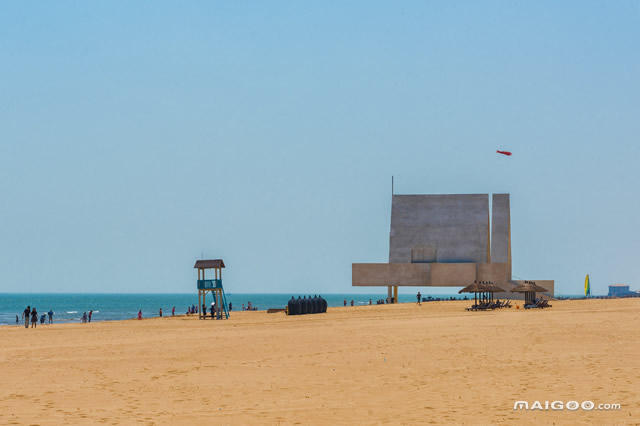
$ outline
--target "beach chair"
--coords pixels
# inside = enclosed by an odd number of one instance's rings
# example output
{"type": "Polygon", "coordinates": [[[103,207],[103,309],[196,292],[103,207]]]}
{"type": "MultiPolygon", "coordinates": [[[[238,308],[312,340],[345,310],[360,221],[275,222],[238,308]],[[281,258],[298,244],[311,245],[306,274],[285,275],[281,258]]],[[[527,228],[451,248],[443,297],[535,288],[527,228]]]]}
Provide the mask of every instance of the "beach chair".
{"type": "Polygon", "coordinates": [[[527,309],[537,308],[541,308],[542,299],[538,299],[534,304],[525,305],[524,308],[527,309]]]}
{"type": "Polygon", "coordinates": [[[478,310],[487,310],[492,309],[491,307],[491,303],[487,302],[480,304],[477,309],[478,310]]]}
{"type": "Polygon", "coordinates": [[[511,308],[512,306],[511,301],[510,303],[510,299],[507,300],[503,302],[503,306],[501,307],[507,308],[511,308]]]}
{"type": "Polygon", "coordinates": [[[470,306],[472,307],[465,308],[465,310],[470,311],[484,310],[486,307],[486,303],[480,303],[478,304],[470,306]]]}

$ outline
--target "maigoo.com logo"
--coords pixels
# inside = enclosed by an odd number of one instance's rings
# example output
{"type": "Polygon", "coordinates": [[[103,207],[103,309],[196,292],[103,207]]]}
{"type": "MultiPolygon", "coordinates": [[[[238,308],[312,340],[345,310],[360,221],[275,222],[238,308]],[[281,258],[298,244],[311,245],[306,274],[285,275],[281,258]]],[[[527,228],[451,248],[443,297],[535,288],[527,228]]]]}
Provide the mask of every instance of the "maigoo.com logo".
{"type": "Polygon", "coordinates": [[[601,403],[596,405],[593,401],[586,400],[581,402],[575,401],[567,401],[566,403],[563,401],[535,401],[531,404],[527,401],[515,401],[514,406],[514,410],[565,410],[574,411],[581,409],[585,411],[598,410],[617,410],[621,409],[621,405],[617,403],[601,403]]]}

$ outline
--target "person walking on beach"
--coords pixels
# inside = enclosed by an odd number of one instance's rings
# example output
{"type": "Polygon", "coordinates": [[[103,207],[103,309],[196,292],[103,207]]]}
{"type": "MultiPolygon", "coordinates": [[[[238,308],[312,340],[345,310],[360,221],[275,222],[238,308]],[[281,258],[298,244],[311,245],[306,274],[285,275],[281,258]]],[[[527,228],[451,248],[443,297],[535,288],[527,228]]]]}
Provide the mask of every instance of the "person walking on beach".
{"type": "Polygon", "coordinates": [[[345,298],[344,300],[344,306],[346,307],[347,306],[347,302],[345,298]]]}
{"type": "Polygon", "coordinates": [[[417,294],[417,304],[421,305],[421,299],[422,297],[420,291],[417,294]]]}
{"type": "Polygon", "coordinates": [[[88,316],[88,320],[89,324],[91,322],[92,314],[92,312],[94,311],[90,310],[88,316]]]}
{"type": "Polygon", "coordinates": [[[172,309],[172,316],[175,316],[175,305],[172,309]]]}
{"type": "Polygon", "coordinates": [[[229,311],[233,310],[232,309],[232,304],[230,301],[229,306],[229,311]]]}
{"type": "Polygon", "coordinates": [[[211,305],[210,311],[210,315],[212,320],[214,319],[215,309],[215,302],[212,302],[211,305]]]}
{"type": "Polygon", "coordinates": [[[51,309],[48,313],[49,324],[52,324],[52,320],[54,312],[51,309]]]}
{"type": "Polygon", "coordinates": [[[162,312],[162,308],[160,308],[159,311],[159,317],[162,317],[163,316],[162,312]]]}
{"type": "Polygon", "coordinates": [[[82,323],[86,323],[87,321],[87,315],[86,310],[83,314],[83,315],[81,319],[82,323]]]}
{"type": "Polygon", "coordinates": [[[37,326],[38,318],[38,314],[35,307],[31,310],[31,326],[32,328],[36,328],[37,326]]]}
{"type": "Polygon", "coordinates": [[[203,302],[202,307],[202,311],[201,309],[202,315],[206,317],[207,311],[206,305],[203,302]]]}
{"type": "Polygon", "coordinates": [[[352,299],[350,303],[351,306],[354,306],[354,300],[352,299]]]}
{"type": "Polygon", "coordinates": [[[28,328],[30,319],[31,310],[30,306],[26,306],[28,307],[23,311],[22,317],[25,321],[25,328],[28,328]]]}
{"type": "Polygon", "coordinates": [[[141,320],[142,318],[142,312],[143,311],[139,310],[138,315],[138,320],[141,320]]]}

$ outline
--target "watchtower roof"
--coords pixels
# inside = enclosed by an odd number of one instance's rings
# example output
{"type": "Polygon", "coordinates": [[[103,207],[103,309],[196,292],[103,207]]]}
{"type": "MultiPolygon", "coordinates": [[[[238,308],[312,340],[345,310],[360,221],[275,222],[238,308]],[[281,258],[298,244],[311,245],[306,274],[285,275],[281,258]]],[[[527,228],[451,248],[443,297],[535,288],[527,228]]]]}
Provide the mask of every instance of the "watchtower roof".
{"type": "Polygon", "coordinates": [[[197,260],[194,266],[194,268],[199,269],[205,269],[226,268],[222,259],[214,259],[212,260],[197,260]]]}

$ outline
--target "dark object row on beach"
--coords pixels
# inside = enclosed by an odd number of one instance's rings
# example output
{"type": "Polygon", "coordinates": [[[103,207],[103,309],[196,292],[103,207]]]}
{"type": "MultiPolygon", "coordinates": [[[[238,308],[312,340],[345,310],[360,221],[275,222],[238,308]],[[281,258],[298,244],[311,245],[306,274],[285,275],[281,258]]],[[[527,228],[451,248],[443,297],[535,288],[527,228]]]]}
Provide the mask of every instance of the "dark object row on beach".
{"type": "Polygon", "coordinates": [[[296,300],[294,296],[288,301],[287,310],[287,315],[301,315],[308,314],[325,313],[327,310],[327,302],[324,298],[317,296],[307,298],[306,296],[302,298],[299,296],[296,300]]]}

